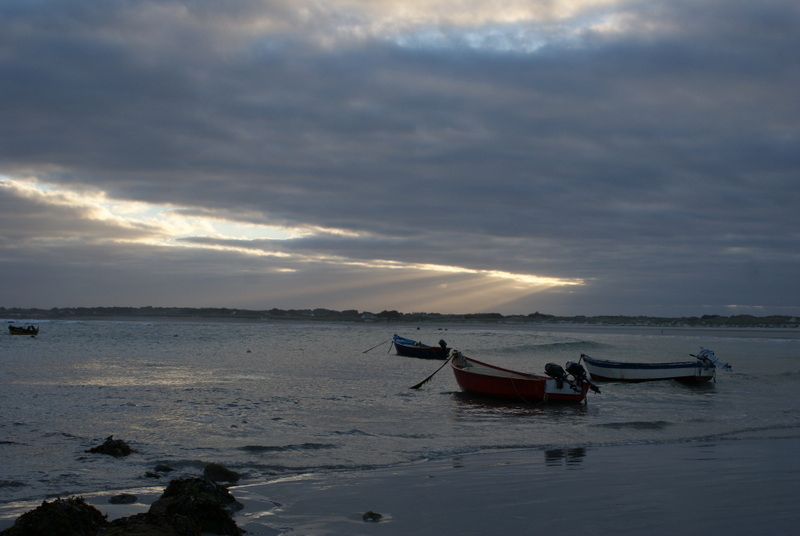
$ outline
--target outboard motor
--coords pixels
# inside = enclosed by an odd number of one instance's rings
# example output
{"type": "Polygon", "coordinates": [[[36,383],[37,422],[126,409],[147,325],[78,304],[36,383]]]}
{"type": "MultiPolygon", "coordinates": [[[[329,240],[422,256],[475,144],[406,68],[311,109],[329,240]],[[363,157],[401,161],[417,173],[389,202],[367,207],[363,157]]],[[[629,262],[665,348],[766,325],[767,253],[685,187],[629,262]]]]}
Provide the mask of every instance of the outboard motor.
{"type": "Polygon", "coordinates": [[[565,381],[568,381],[567,376],[564,370],[561,366],[554,363],[549,363],[545,365],[545,373],[556,380],[557,388],[562,389],[565,381]]]}
{"type": "Polygon", "coordinates": [[[566,369],[569,374],[572,375],[575,380],[579,385],[583,382],[587,383],[592,391],[599,394],[600,392],[599,388],[597,387],[588,379],[587,374],[583,366],[576,362],[572,361],[568,361],[566,365],[566,369]]]}
{"type": "Polygon", "coordinates": [[[440,340],[438,343],[443,350],[446,350],[447,348],[447,343],[442,339],[440,339],[440,340]]]}
{"type": "Polygon", "coordinates": [[[717,359],[714,352],[712,350],[701,347],[701,351],[696,355],[690,354],[691,356],[696,358],[705,364],[706,368],[713,367],[718,367],[724,370],[728,370],[728,371],[732,369],[731,365],[722,362],[717,359]]]}
{"type": "Polygon", "coordinates": [[[578,381],[585,379],[586,375],[585,369],[579,363],[572,361],[568,361],[566,364],[566,371],[571,375],[578,381]]]}

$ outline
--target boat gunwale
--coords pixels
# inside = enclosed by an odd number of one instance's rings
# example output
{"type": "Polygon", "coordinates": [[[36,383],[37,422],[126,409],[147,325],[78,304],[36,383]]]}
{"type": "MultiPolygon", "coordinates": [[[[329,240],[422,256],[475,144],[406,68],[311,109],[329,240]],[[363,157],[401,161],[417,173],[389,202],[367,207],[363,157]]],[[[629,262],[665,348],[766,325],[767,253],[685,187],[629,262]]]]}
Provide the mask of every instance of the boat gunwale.
{"type": "Polygon", "coordinates": [[[496,377],[513,379],[539,381],[545,381],[551,378],[546,376],[530,373],[522,372],[493,365],[462,355],[462,356],[468,363],[472,363],[479,368],[483,368],[503,373],[501,374],[488,374],[470,370],[471,367],[462,367],[454,364],[455,359],[451,357],[451,367],[467,373],[486,376],[489,375],[496,377]]]}
{"type": "Polygon", "coordinates": [[[665,370],[676,369],[694,369],[709,370],[717,367],[712,363],[707,364],[700,361],[656,362],[658,363],[634,362],[629,362],[601,359],[583,355],[582,358],[588,365],[608,369],[639,369],[644,370],[661,369],[665,370]]]}
{"type": "Polygon", "coordinates": [[[409,340],[412,344],[409,344],[405,342],[401,342],[394,339],[394,344],[407,348],[416,349],[440,349],[440,346],[433,346],[425,344],[419,341],[415,341],[409,340]],[[412,343],[419,342],[419,346],[412,343]]]}

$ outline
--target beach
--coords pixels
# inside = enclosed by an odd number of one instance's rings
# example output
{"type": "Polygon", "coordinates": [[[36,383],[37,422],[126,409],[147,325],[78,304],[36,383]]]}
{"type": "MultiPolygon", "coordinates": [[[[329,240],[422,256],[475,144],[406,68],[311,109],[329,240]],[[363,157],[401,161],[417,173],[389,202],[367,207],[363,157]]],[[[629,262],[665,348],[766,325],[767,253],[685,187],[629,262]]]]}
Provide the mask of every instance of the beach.
{"type": "Polygon", "coordinates": [[[457,534],[461,535],[563,533],[594,535],[689,534],[795,534],[800,515],[795,504],[800,494],[800,464],[796,461],[800,438],[775,440],[766,439],[556,450],[483,453],[356,474],[315,476],[262,486],[256,485],[233,490],[249,507],[240,518],[241,526],[254,534],[360,535],[457,534]],[[361,519],[362,513],[372,510],[385,516],[376,526],[361,519]],[[268,506],[259,513],[257,505],[268,506]]]}
{"type": "MultiPolygon", "coordinates": [[[[459,535],[569,533],[589,535],[681,534],[686,535],[769,533],[775,535],[795,534],[800,515],[795,505],[800,493],[800,465],[796,459],[800,438],[749,437],[730,440],[542,450],[519,449],[477,453],[371,470],[297,475],[269,483],[250,483],[230,488],[232,493],[245,507],[235,515],[238,526],[253,535],[382,536],[455,534],[459,535]],[[382,515],[378,522],[364,522],[362,514],[372,511],[382,515]]],[[[142,512],[158,497],[158,487],[133,490],[140,500],[134,505],[109,505],[110,492],[83,495],[86,500],[112,519],[142,512]]],[[[2,511],[1,529],[11,524],[7,505],[2,511]]]]}

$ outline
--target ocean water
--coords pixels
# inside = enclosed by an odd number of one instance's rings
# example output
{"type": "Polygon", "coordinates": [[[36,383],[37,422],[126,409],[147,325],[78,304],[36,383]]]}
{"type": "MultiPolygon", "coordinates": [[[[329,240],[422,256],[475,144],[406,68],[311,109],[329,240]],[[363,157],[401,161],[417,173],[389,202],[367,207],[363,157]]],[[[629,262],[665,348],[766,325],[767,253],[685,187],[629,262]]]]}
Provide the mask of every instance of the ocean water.
{"type": "Polygon", "coordinates": [[[218,462],[242,474],[241,485],[282,481],[304,474],[349,474],[430,460],[450,460],[477,452],[523,449],[541,453],[548,465],[579,463],[586,449],[707,442],[776,441],[800,437],[800,337],[795,330],[722,330],[584,327],[576,326],[351,324],[170,321],[41,321],[39,337],[0,335],[0,507],[96,492],[167,484],[144,475],[162,463],[175,469],[170,478],[199,475],[207,463],[218,462]],[[581,405],[535,405],[490,402],[461,394],[447,366],[418,391],[409,388],[434,372],[443,363],[396,356],[390,342],[393,332],[434,345],[440,338],[469,356],[513,369],[543,373],[545,363],[578,360],[581,353],[609,359],[652,361],[688,359],[702,347],[713,349],[720,360],[732,364],[733,371],[718,371],[716,382],[695,387],[670,381],[635,384],[605,383],[581,405]],[[111,435],[128,443],[136,452],[123,460],[85,452],[111,435]]]}

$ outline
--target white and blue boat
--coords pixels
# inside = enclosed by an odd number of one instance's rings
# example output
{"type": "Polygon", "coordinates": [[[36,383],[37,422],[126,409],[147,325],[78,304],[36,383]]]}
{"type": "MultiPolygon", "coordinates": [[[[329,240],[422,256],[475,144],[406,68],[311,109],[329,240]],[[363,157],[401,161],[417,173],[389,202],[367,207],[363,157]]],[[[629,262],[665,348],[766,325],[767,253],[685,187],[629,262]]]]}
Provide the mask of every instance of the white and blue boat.
{"type": "Polygon", "coordinates": [[[718,360],[712,350],[702,348],[697,355],[689,354],[697,360],[693,361],[663,362],[658,363],[638,362],[625,362],[594,358],[585,354],[581,354],[581,360],[586,364],[586,369],[592,380],[601,381],[636,382],[668,380],[676,380],[689,383],[703,383],[714,379],[718,368],[725,370],[730,370],[731,366],[718,360]]]}

